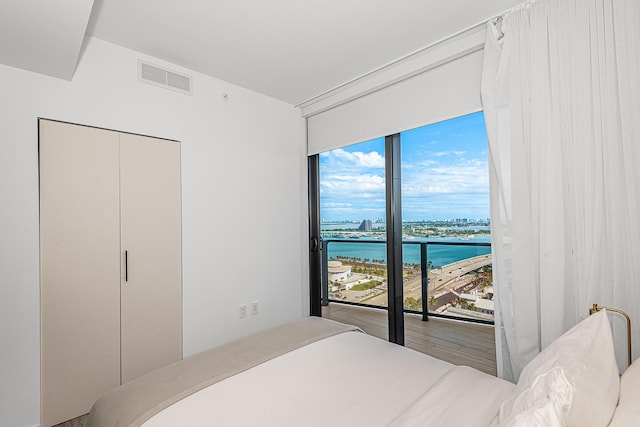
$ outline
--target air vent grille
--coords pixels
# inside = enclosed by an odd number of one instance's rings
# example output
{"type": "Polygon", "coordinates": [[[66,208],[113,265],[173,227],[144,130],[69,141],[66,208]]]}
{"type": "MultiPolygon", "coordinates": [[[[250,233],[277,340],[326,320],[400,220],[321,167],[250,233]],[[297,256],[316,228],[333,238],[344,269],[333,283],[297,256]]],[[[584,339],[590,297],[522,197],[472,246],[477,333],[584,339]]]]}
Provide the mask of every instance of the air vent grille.
{"type": "Polygon", "coordinates": [[[184,93],[188,94],[192,94],[192,82],[190,76],[177,73],[143,61],[139,61],[138,66],[138,76],[140,81],[184,93]]]}
{"type": "Polygon", "coordinates": [[[189,77],[175,73],[171,72],[167,72],[167,85],[190,93],[191,82],[189,77]]]}

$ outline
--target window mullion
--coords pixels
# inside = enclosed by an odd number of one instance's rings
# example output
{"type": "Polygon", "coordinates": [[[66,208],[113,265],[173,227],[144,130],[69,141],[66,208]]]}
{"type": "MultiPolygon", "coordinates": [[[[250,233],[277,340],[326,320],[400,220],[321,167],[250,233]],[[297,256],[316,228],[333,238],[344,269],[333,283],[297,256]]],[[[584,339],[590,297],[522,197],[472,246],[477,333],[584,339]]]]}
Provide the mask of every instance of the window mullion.
{"type": "Polygon", "coordinates": [[[319,155],[308,156],[308,168],[309,232],[310,241],[309,252],[309,275],[310,297],[310,315],[321,317],[322,313],[322,246],[320,220],[320,208],[319,203],[320,199],[319,184],[319,155]]]}
{"type": "Polygon", "coordinates": [[[388,315],[389,335],[389,341],[399,344],[404,346],[404,320],[403,287],[402,234],[401,173],[400,134],[396,134],[385,137],[386,216],[387,250],[388,315]]]}

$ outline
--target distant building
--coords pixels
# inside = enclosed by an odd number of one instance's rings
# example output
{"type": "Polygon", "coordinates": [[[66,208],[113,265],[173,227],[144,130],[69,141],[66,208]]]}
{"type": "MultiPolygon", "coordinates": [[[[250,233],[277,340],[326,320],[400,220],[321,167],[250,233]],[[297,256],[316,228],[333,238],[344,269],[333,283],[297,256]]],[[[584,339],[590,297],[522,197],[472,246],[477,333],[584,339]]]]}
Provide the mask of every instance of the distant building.
{"type": "Polygon", "coordinates": [[[474,295],[466,293],[461,293],[459,296],[459,298],[468,300],[469,301],[474,302],[478,300],[480,298],[476,295],[474,295]]]}
{"type": "Polygon", "coordinates": [[[350,277],[352,273],[351,272],[351,266],[343,266],[341,262],[333,260],[328,262],[328,281],[343,281],[350,277]]]}
{"type": "Polygon", "coordinates": [[[483,299],[479,299],[475,301],[475,306],[477,311],[483,313],[494,315],[494,301],[492,300],[483,299]]]}
{"type": "Polygon", "coordinates": [[[493,299],[492,296],[494,294],[493,287],[492,285],[486,285],[482,290],[483,296],[484,294],[485,299],[493,299]]]}
{"type": "Polygon", "coordinates": [[[366,219],[362,221],[362,222],[358,228],[358,231],[366,231],[364,232],[372,231],[373,227],[372,224],[372,220],[366,219]]]}

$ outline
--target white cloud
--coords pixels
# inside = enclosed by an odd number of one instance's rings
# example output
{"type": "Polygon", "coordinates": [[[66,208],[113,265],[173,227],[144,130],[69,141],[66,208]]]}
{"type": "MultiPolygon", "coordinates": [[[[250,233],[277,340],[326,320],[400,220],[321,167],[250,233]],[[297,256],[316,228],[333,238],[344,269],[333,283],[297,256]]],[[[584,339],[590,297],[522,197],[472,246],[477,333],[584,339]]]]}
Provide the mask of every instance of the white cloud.
{"type": "Polygon", "coordinates": [[[335,158],[335,159],[348,162],[352,167],[369,168],[384,168],[385,164],[384,159],[378,152],[374,151],[367,153],[357,151],[355,152],[349,152],[343,149],[337,149],[329,152],[329,158],[335,158]]]}
{"type": "Polygon", "coordinates": [[[338,209],[342,208],[345,209],[349,209],[353,206],[351,203],[335,202],[325,202],[324,204],[323,202],[323,207],[327,208],[338,209]]]}
{"type": "Polygon", "coordinates": [[[323,218],[337,219],[376,218],[384,214],[385,208],[385,185],[383,176],[368,174],[334,174],[322,178],[320,185],[321,197],[321,208],[323,218]]]}
{"type": "Polygon", "coordinates": [[[351,175],[347,174],[341,175],[336,174],[323,177],[321,184],[321,190],[331,193],[335,193],[347,195],[350,197],[369,197],[368,194],[384,193],[385,187],[384,177],[370,174],[357,174],[351,175]]]}
{"type": "MultiPolygon", "coordinates": [[[[402,193],[403,215],[410,219],[448,218],[455,217],[484,218],[488,216],[488,180],[486,146],[481,152],[464,144],[439,145],[438,135],[426,140],[419,145],[410,145],[403,147],[402,168],[402,193]]],[[[321,154],[321,175],[320,184],[322,217],[332,219],[354,219],[383,217],[385,213],[385,203],[384,152],[377,146],[370,151],[363,146],[358,152],[338,149],[321,154]]]]}
{"type": "Polygon", "coordinates": [[[428,154],[435,157],[441,157],[453,155],[457,156],[461,156],[465,154],[467,152],[456,150],[451,150],[453,151],[449,151],[429,152],[428,154]]]}
{"type": "Polygon", "coordinates": [[[417,163],[413,164],[408,164],[406,163],[402,165],[403,169],[404,167],[411,168],[426,168],[434,166],[439,164],[439,161],[430,159],[424,159],[417,163]]]}
{"type": "Polygon", "coordinates": [[[472,194],[483,195],[488,193],[488,183],[487,162],[478,160],[472,160],[464,162],[432,168],[421,169],[414,173],[403,175],[402,188],[403,194],[411,197],[426,196],[437,194],[472,194]]]}

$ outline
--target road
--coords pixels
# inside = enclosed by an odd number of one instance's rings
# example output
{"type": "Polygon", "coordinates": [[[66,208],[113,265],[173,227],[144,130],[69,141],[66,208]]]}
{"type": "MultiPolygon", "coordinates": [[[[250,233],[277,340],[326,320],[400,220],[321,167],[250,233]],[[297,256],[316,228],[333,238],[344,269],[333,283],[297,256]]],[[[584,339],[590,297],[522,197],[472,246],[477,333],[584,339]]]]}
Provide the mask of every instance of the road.
{"type": "MultiPolygon", "coordinates": [[[[492,260],[491,254],[488,254],[466,259],[446,265],[441,268],[429,270],[429,281],[428,294],[438,297],[464,286],[471,282],[474,277],[465,275],[484,266],[491,264],[492,260]]],[[[405,281],[403,289],[404,298],[411,297],[417,299],[422,297],[421,284],[421,276],[417,275],[405,281]]],[[[365,301],[366,304],[385,306],[387,305],[387,294],[383,293],[365,301]]]]}

